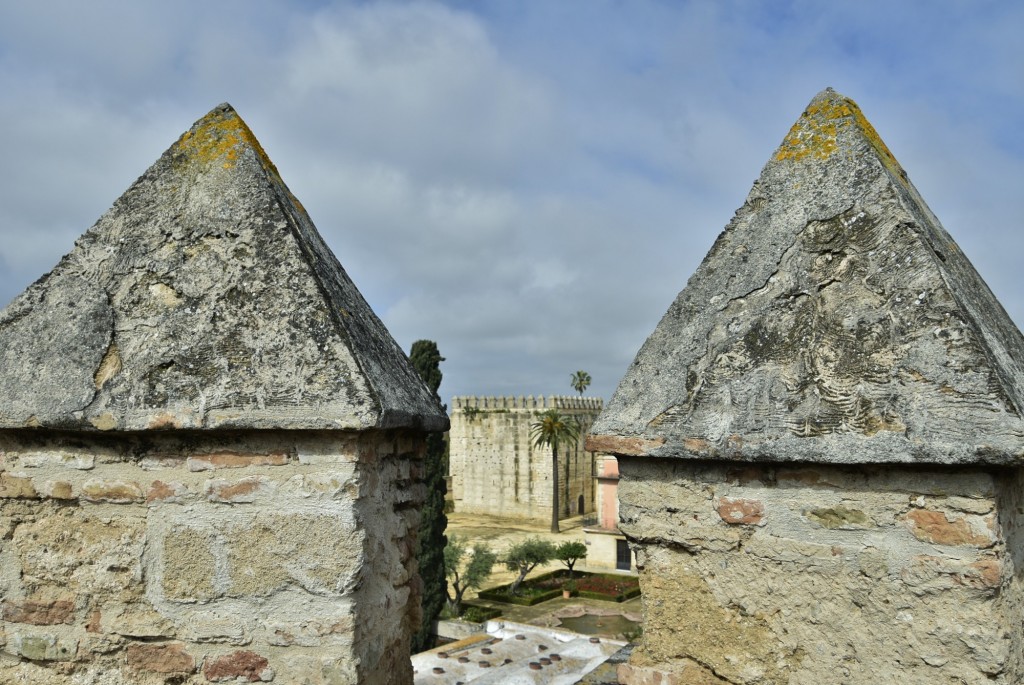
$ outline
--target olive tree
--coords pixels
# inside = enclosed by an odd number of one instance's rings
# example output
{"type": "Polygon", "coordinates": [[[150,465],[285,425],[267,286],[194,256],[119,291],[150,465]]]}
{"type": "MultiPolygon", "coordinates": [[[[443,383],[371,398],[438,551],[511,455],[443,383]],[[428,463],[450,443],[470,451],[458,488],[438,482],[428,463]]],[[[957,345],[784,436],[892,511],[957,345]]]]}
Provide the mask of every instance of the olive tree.
{"type": "Polygon", "coordinates": [[[505,565],[508,570],[519,573],[509,589],[509,594],[516,595],[520,585],[527,575],[539,565],[544,564],[552,560],[555,554],[555,547],[551,542],[534,537],[523,541],[510,547],[505,556],[505,565]]]}
{"type": "Polygon", "coordinates": [[[461,615],[463,595],[470,588],[479,589],[489,576],[497,558],[486,543],[474,542],[471,549],[466,538],[454,534],[449,537],[444,552],[444,566],[447,579],[446,596],[448,609],[455,616],[461,615]]]}
{"type": "Polygon", "coordinates": [[[566,541],[558,546],[555,551],[554,557],[569,569],[569,578],[573,579],[574,564],[587,556],[587,547],[583,542],[577,541],[566,541]]]}

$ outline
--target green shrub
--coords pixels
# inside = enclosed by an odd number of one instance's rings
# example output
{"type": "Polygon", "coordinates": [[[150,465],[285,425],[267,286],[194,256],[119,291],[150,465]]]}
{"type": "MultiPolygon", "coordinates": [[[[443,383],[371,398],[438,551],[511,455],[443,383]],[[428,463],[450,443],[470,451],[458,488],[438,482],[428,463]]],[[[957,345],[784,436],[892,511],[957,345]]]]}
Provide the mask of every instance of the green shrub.
{"type": "Polygon", "coordinates": [[[569,579],[573,578],[574,565],[580,560],[586,558],[588,550],[585,544],[579,541],[568,541],[559,545],[555,551],[555,558],[567,567],[569,574],[569,579]]]}
{"type": "Polygon", "coordinates": [[[481,623],[498,617],[502,615],[502,611],[500,609],[477,605],[470,604],[466,604],[462,615],[460,618],[465,621],[476,623],[481,623]]]}

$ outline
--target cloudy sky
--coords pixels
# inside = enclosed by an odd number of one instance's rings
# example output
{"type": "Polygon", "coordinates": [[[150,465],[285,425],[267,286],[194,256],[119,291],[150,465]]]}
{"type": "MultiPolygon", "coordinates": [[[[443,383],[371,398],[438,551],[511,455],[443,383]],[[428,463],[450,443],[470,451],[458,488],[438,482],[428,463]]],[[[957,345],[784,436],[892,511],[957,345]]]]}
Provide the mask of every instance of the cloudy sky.
{"type": "Polygon", "coordinates": [[[1024,323],[1021,265],[1024,228],[1019,207],[1024,175],[1024,5],[1014,1],[704,2],[623,0],[358,2],[239,0],[156,2],[42,0],[0,3],[0,307],[55,264],[85,229],[194,121],[223,100],[231,103],[249,124],[356,284],[405,350],[417,338],[435,339],[446,358],[441,395],[570,394],[570,372],[584,368],[594,377],[591,393],[608,398],[634,355],[744,198],[768,157],[814,94],[828,85],[855,99],[1018,325],[1024,323]]]}

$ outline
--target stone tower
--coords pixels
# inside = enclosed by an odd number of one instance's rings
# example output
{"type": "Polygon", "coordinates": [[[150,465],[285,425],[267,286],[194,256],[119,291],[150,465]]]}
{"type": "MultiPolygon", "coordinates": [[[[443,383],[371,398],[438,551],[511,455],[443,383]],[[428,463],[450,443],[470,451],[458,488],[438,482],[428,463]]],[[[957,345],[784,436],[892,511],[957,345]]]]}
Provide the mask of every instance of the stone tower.
{"type": "MultiPolygon", "coordinates": [[[[451,492],[455,512],[551,522],[553,498],[552,453],[550,446],[539,447],[532,444],[531,427],[545,411],[553,409],[578,422],[584,435],[602,408],[602,399],[589,397],[541,396],[472,397],[464,396],[451,399],[451,416],[449,469],[451,476],[451,492]]],[[[582,440],[575,444],[562,445],[559,451],[559,519],[591,513],[594,508],[595,455],[584,451],[582,440]]]]}
{"type": "Polygon", "coordinates": [[[413,553],[422,491],[418,472],[426,431],[447,429],[448,419],[346,274],[241,118],[224,104],[196,123],[80,239],[60,263],[0,312],[0,577],[3,602],[0,678],[4,682],[198,683],[231,681],[410,683],[409,631],[419,623],[419,582],[413,553]]]}
{"type": "Polygon", "coordinates": [[[681,683],[1018,683],[1024,681],[1021,610],[1024,540],[1021,527],[1024,448],[1024,339],[854,102],[828,89],[815,97],[766,165],[742,206],[640,351],[591,433],[587,446],[619,457],[622,528],[637,550],[645,608],[645,641],[622,672],[626,682],[644,682],[659,670],[681,683]]]}

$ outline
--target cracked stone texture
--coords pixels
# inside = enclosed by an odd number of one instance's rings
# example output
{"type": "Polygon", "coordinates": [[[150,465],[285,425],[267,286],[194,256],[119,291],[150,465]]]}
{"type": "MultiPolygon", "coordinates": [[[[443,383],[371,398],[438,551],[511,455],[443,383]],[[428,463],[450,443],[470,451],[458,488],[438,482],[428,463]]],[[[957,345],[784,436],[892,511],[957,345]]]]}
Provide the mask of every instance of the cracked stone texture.
{"type": "Polygon", "coordinates": [[[345,429],[416,427],[445,431],[449,423],[437,400],[423,385],[402,352],[350,280],[241,118],[225,103],[201,119],[159,158],[78,241],[61,262],[0,312],[0,428],[41,427],[81,430],[127,431],[170,428],[345,429]]]}
{"type": "Polygon", "coordinates": [[[940,224],[855,103],[828,88],[815,97],[768,162],[743,204],[638,354],[591,432],[588,449],[638,456],[845,463],[869,462],[1018,464],[1024,456],[1024,340],[988,287],[940,224]]]}

